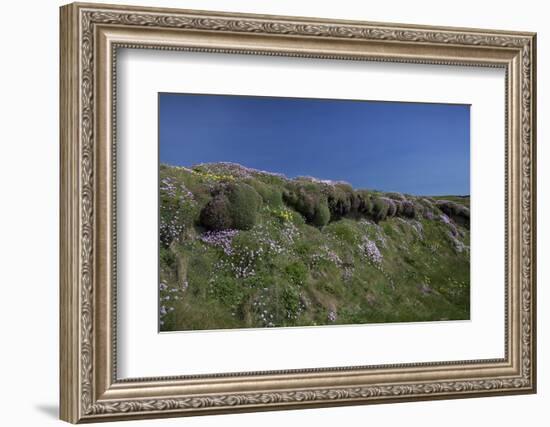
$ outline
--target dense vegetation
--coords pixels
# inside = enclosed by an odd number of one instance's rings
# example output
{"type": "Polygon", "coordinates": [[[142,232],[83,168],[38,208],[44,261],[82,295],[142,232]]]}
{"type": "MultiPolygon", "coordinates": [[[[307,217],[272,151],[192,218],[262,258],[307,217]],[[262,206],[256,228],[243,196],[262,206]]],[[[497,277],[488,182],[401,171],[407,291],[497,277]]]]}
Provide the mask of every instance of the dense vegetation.
{"type": "Polygon", "coordinates": [[[161,330],[211,329],[441,320],[469,319],[469,196],[423,197],[354,189],[348,183],[324,181],[308,177],[289,179],[281,175],[260,171],[229,163],[200,164],[191,168],[160,165],[160,312],[161,330]]]}

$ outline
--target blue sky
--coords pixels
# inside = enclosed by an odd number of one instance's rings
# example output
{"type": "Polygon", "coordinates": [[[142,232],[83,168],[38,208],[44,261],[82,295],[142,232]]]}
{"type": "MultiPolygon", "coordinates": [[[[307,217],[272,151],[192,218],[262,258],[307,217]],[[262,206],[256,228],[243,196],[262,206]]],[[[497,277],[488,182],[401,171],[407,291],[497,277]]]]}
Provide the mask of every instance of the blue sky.
{"type": "Polygon", "coordinates": [[[470,194],[470,107],[466,105],[311,99],[160,93],[159,98],[159,153],[161,162],[174,165],[191,166],[198,163],[228,161],[259,169],[281,173],[289,177],[308,175],[322,179],[343,180],[358,188],[426,195],[470,194]]]}

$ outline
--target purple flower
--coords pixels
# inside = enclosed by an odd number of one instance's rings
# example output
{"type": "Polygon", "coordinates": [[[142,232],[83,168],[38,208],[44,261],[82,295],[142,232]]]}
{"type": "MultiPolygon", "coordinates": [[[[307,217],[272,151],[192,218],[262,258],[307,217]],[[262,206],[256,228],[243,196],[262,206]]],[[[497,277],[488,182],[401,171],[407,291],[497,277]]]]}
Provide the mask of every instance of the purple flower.
{"type": "Polygon", "coordinates": [[[337,316],[336,312],[331,310],[331,312],[330,310],[327,317],[329,322],[335,322],[337,318],[337,316]]]}
{"type": "Polygon", "coordinates": [[[441,214],[439,217],[440,220],[444,223],[448,225],[449,224],[451,224],[450,218],[446,215],[445,214],[441,214]]]}
{"type": "Polygon", "coordinates": [[[375,242],[370,240],[367,236],[364,236],[362,242],[359,247],[364,254],[373,262],[377,264],[380,264],[383,258],[375,242]]]}
{"type": "Polygon", "coordinates": [[[238,234],[238,230],[231,230],[213,231],[209,231],[200,236],[200,240],[205,243],[218,247],[220,247],[227,256],[233,255],[234,251],[232,247],[232,241],[234,237],[238,234]]]}
{"type": "Polygon", "coordinates": [[[422,294],[426,295],[431,293],[432,291],[432,290],[427,284],[423,283],[420,287],[420,290],[422,294]]]}

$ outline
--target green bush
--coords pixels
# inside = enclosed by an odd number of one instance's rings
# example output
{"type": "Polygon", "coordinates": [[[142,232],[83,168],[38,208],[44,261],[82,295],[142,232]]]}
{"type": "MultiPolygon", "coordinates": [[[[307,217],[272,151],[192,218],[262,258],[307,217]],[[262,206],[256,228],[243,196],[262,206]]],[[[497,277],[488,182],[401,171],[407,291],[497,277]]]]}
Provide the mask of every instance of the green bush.
{"type": "Polygon", "coordinates": [[[328,206],[333,220],[337,220],[352,213],[354,194],[353,189],[348,184],[337,184],[329,187],[326,190],[328,206]]]}
{"type": "Polygon", "coordinates": [[[315,208],[316,202],[315,197],[307,192],[304,188],[297,185],[295,185],[288,189],[283,193],[283,200],[291,207],[298,211],[301,215],[305,217],[306,221],[311,221],[315,212],[315,208]]]}
{"type": "Polygon", "coordinates": [[[316,206],[314,215],[312,219],[312,224],[318,227],[322,227],[329,223],[331,217],[329,209],[326,200],[323,200],[316,206]]]}
{"type": "Polygon", "coordinates": [[[256,179],[252,179],[247,183],[252,186],[261,197],[264,203],[271,206],[278,207],[282,205],[283,201],[282,197],[282,193],[279,188],[275,186],[266,184],[261,181],[256,179]]]}
{"type": "Polygon", "coordinates": [[[372,212],[373,205],[370,194],[365,190],[358,190],[355,194],[356,198],[358,202],[357,207],[357,211],[360,215],[367,216],[371,216],[372,212]]]}
{"type": "Polygon", "coordinates": [[[388,192],[390,193],[386,193],[386,196],[394,200],[402,201],[406,199],[404,195],[400,193],[396,192],[388,192]]]}
{"type": "Polygon", "coordinates": [[[419,218],[424,216],[426,209],[424,205],[420,202],[417,200],[414,201],[415,217],[419,218]]]}
{"type": "Polygon", "coordinates": [[[221,230],[233,228],[243,230],[251,229],[256,223],[259,208],[261,204],[261,197],[250,185],[242,183],[235,183],[218,190],[219,191],[205,206],[200,213],[199,222],[202,226],[209,230],[221,230]]]}
{"type": "Polygon", "coordinates": [[[257,192],[250,185],[242,183],[228,185],[227,191],[227,197],[229,201],[229,210],[232,220],[232,227],[241,230],[247,230],[252,228],[256,222],[259,208],[261,204],[261,198],[257,192]]]}
{"type": "Polygon", "coordinates": [[[233,221],[230,209],[230,202],[225,194],[218,194],[210,200],[200,212],[199,223],[208,230],[222,230],[232,228],[233,224],[233,221]]]}
{"type": "Polygon", "coordinates": [[[436,205],[440,210],[459,224],[469,228],[470,222],[470,211],[468,207],[459,204],[452,201],[446,200],[437,200],[436,205]]]}
{"type": "Polygon", "coordinates": [[[387,198],[384,199],[388,206],[387,217],[393,217],[396,215],[397,211],[397,207],[395,201],[391,199],[387,198]]]}
{"type": "Polygon", "coordinates": [[[395,216],[402,216],[403,208],[403,201],[399,200],[393,199],[393,202],[395,206],[395,216]]]}
{"type": "Polygon", "coordinates": [[[415,204],[408,200],[402,202],[401,207],[402,205],[402,210],[401,215],[408,218],[415,218],[416,216],[416,209],[415,204]]]}
{"type": "Polygon", "coordinates": [[[327,204],[327,198],[321,192],[319,186],[309,182],[292,183],[284,192],[283,197],[284,202],[301,214],[305,219],[307,223],[320,227],[325,225],[331,220],[331,213],[327,204]]]}
{"type": "Polygon", "coordinates": [[[372,215],[374,220],[377,222],[382,221],[382,220],[386,219],[388,213],[389,205],[385,199],[380,197],[375,197],[373,201],[372,215]]]}

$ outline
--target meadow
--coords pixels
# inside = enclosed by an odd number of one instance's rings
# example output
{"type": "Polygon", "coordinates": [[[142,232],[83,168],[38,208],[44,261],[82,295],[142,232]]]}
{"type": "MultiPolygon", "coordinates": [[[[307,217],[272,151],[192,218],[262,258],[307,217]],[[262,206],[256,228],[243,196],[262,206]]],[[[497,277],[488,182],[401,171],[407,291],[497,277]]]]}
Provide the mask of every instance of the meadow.
{"type": "Polygon", "coordinates": [[[470,209],[468,196],[453,195],[434,197],[382,192],[371,189],[354,189],[350,184],[307,177],[289,178],[277,173],[257,170],[233,163],[209,163],[189,167],[160,165],[160,238],[159,317],[161,331],[272,327],[457,320],[470,318],[470,209]]]}

